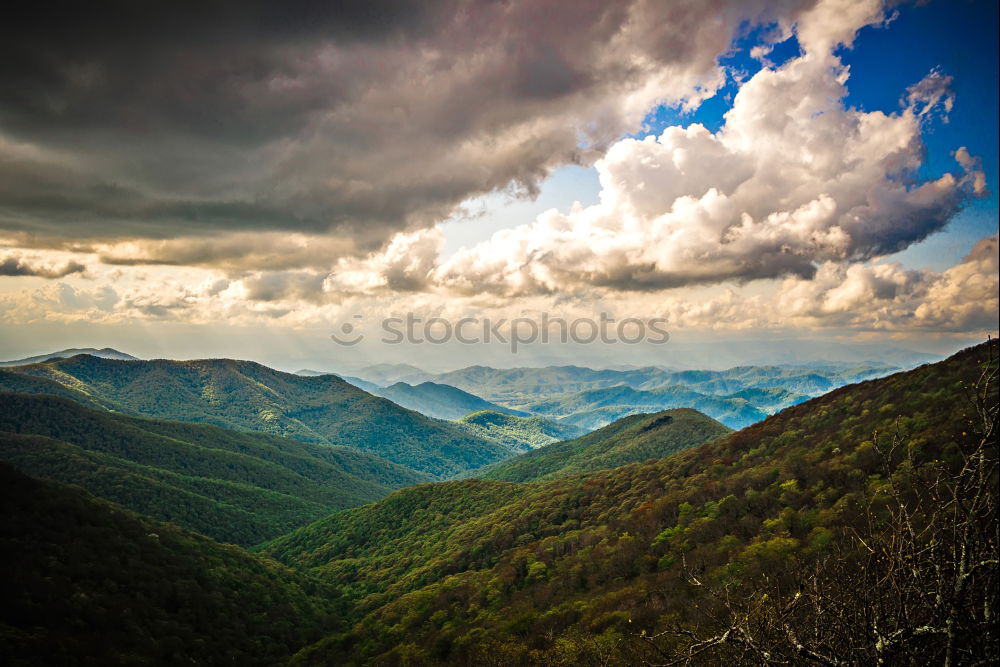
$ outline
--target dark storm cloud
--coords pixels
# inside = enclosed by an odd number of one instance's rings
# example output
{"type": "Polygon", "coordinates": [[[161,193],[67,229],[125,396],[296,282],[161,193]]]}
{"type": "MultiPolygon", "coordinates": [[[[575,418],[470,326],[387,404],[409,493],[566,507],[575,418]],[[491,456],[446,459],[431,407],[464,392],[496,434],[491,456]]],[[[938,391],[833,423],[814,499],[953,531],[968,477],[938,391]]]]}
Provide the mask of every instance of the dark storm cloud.
{"type": "Polygon", "coordinates": [[[50,279],[61,278],[71,274],[84,272],[87,267],[76,262],[69,262],[60,267],[52,267],[34,264],[21,258],[10,256],[0,260],[0,276],[12,277],[23,276],[41,277],[50,279]]]}
{"type": "Polygon", "coordinates": [[[245,290],[245,298],[255,301],[275,301],[285,299],[312,301],[322,301],[324,296],[322,288],[326,274],[318,274],[303,272],[292,272],[276,271],[257,275],[247,276],[242,279],[242,284],[245,290]]]}
{"type": "MultiPolygon", "coordinates": [[[[332,231],[353,237],[359,251],[379,245],[395,231],[439,220],[466,197],[510,186],[530,192],[553,166],[581,160],[639,121],[646,106],[660,98],[679,100],[710,72],[742,20],[760,18],[763,9],[752,2],[656,2],[652,0],[370,1],[360,2],[168,2],[26,3],[0,23],[0,228],[50,238],[158,238],[255,230],[332,231]]],[[[786,9],[767,3],[774,14],[786,9]]]]}
{"type": "Polygon", "coordinates": [[[344,46],[417,36],[429,27],[452,2],[419,3],[379,0],[360,2],[208,2],[22,3],[16,16],[0,23],[0,78],[4,91],[0,119],[5,129],[23,137],[74,145],[74,134],[81,130],[105,130],[126,135],[163,131],[206,136],[222,143],[254,143],[297,126],[301,114],[328,104],[337,88],[251,97],[255,86],[265,86],[276,77],[294,76],[303,64],[297,60],[327,40],[344,46]]]}

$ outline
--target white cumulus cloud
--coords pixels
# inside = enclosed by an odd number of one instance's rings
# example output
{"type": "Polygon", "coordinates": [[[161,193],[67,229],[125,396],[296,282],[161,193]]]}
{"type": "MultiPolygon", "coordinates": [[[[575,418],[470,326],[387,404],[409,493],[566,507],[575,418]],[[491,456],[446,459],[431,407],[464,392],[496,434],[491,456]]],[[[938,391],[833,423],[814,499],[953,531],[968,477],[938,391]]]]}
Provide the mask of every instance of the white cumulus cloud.
{"type": "MultiPolygon", "coordinates": [[[[700,125],[667,128],[657,137],[619,140],[596,164],[602,187],[599,204],[566,212],[549,211],[530,224],[499,232],[487,242],[461,251],[430,273],[429,283],[459,293],[490,292],[511,295],[600,287],[628,290],[648,290],[711,282],[812,275],[823,262],[857,262],[896,252],[942,228],[968,198],[983,191],[985,179],[974,158],[963,147],[956,151],[957,169],[934,180],[920,181],[915,174],[922,161],[921,120],[930,103],[925,95],[897,113],[865,112],[843,106],[849,72],[835,56],[807,53],[776,69],[764,68],[742,86],[720,132],[713,134],[700,125]]],[[[936,70],[928,78],[941,82],[936,70]]],[[[951,99],[942,93],[933,102],[951,99]]]]}

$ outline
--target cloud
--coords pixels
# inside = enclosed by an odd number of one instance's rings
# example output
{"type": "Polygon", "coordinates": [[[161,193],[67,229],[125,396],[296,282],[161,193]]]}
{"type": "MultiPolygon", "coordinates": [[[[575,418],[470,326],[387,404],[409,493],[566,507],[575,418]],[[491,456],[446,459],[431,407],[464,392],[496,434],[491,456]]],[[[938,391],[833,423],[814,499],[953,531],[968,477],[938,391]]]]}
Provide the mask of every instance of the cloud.
{"type": "Polygon", "coordinates": [[[242,278],[235,283],[235,287],[240,290],[240,297],[252,301],[322,301],[323,294],[322,287],[327,274],[320,274],[305,272],[273,271],[260,273],[242,278]]]}
{"type": "Polygon", "coordinates": [[[779,281],[768,281],[753,287],[699,288],[678,292],[621,294],[605,307],[611,312],[624,307],[630,312],[666,318],[672,331],[756,332],[797,331],[863,334],[873,332],[895,336],[967,334],[981,336],[996,332],[1000,278],[997,235],[979,241],[962,261],[943,272],[907,269],[898,263],[879,260],[862,264],[823,262],[810,279],[792,276],[779,281]]]}
{"type": "Polygon", "coordinates": [[[906,100],[900,103],[910,108],[919,116],[924,116],[936,110],[943,114],[943,118],[947,123],[947,114],[952,110],[954,102],[954,94],[951,89],[953,78],[943,73],[939,68],[935,68],[919,82],[907,88],[906,100]]]}
{"type": "Polygon", "coordinates": [[[907,270],[897,263],[878,262],[867,265],[846,266],[830,263],[822,265],[814,278],[808,281],[793,279],[783,282],[774,304],[787,317],[796,322],[876,330],[903,331],[969,332],[990,331],[996,328],[1000,268],[997,257],[997,236],[993,235],[978,242],[964,261],[943,272],[907,270]]]}
{"type": "MultiPolygon", "coordinates": [[[[431,225],[468,197],[505,188],[530,193],[556,165],[588,161],[624,132],[638,127],[647,111],[660,102],[694,108],[726,80],[716,60],[746,23],[794,24],[809,43],[835,43],[863,23],[881,21],[881,4],[804,0],[763,1],[523,0],[502,3],[473,0],[272,3],[213,0],[194,7],[171,2],[125,3],[62,7],[57,13],[31,4],[0,26],[0,82],[5,92],[0,122],[0,227],[45,238],[91,240],[165,239],[269,230],[349,237],[354,253],[373,251],[397,233],[431,225]]],[[[181,248],[141,249],[136,261],[184,261],[181,248]]],[[[207,248],[233,258],[224,242],[207,248]]]]}
{"type": "Polygon", "coordinates": [[[160,240],[138,239],[88,245],[88,250],[95,252],[103,263],[113,265],[171,265],[211,267],[233,272],[300,269],[329,269],[340,257],[356,254],[357,248],[353,239],[341,236],[270,232],[236,232],[205,237],[185,236],[160,240]]]}
{"type": "Polygon", "coordinates": [[[989,194],[986,188],[986,180],[985,173],[982,168],[981,160],[977,157],[973,156],[968,152],[967,148],[963,146],[956,150],[954,155],[956,160],[973,179],[972,184],[973,193],[978,196],[985,196],[989,194]]]}
{"type": "Polygon", "coordinates": [[[595,163],[601,179],[600,203],[565,213],[549,210],[532,223],[496,233],[488,242],[460,251],[432,272],[429,282],[440,289],[466,294],[486,292],[511,296],[603,287],[619,290],[655,290],[688,285],[796,276],[810,277],[823,262],[859,262],[899,251],[941,229],[970,197],[984,193],[984,173],[965,147],[955,151],[959,171],[924,181],[916,173],[923,160],[922,123],[934,104],[949,106],[950,94],[941,88],[946,79],[936,70],[910,89],[911,104],[898,113],[864,112],[843,106],[849,72],[836,56],[806,53],[778,68],[765,67],[742,85],[720,131],[713,134],[700,125],[667,128],[660,136],[618,141],[595,163]]]}
{"type": "Polygon", "coordinates": [[[488,317],[495,321],[548,313],[562,318],[593,317],[595,312],[608,312],[617,317],[664,317],[671,332],[755,333],[798,331],[842,335],[872,332],[899,337],[922,335],[983,335],[995,333],[1000,275],[997,235],[980,240],[962,261],[943,272],[907,269],[898,263],[880,260],[856,264],[823,262],[809,279],[795,276],[735,287],[711,286],[664,292],[616,292],[598,289],[586,295],[538,294],[514,300],[484,296],[454,296],[429,292],[384,291],[373,296],[353,295],[309,272],[269,272],[250,274],[237,279],[219,278],[216,272],[198,269],[188,276],[155,275],[145,280],[125,280],[121,285],[80,288],[60,282],[0,295],[0,323],[19,325],[42,321],[116,324],[171,320],[193,324],[240,326],[267,326],[277,323],[286,328],[320,331],[361,312],[372,327],[380,317],[411,312],[418,317],[488,317]]]}
{"type": "Polygon", "coordinates": [[[802,12],[795,27],[799,43],[804,51],[818,57],[830,55],[839,44],[850,48],[857,32],[861,27],[882,23],[885,19],[885,5],[879,0],[827,0],[815,4],[802,12]]]}
{"type": "Polygon", "coordinates": [[[74,273],[82,273],[87,269],[84,265],[77,262],[71,261],[59,266],[35,263],[15,256],[10,255],[0,259],[0,276],[31,276],[52,279],[61,278],[74,273]]]}
{"type": "Polygon", "coordinates": [[[916,321],[922,328],[958,331],[979,329],[996,330],[997,315],[1000,310],[998,277],[1000,273],[1000,262],[998,258],[998,236],[995,234],[978,242],[962,263],[945,271],[942,277],[929,285],[924,299],[915,307],[913,314],[916,321]]]}
{"type": "Polygon", "coordinates": [[[364,293],[387,291],[419,291],[428,289],[431,274],[435,269],[445,242],[444,235],[438,227],[395,235],[386,248],[362,260],[347,258],[341,260],[327,278],[323,287],[327,292],[364,293]]]}
{"type": "Polygon", "coordinates": [[[109,317],[120,300],[116,291],[108,285],[91,289],[78,289],[66,283],[59,282],[48,284],[38,289],[24,290],[9,294],[0,294],[0,322],[19,325],[42,321],[70,322],[75,321],[101,321],[109,317]]]}

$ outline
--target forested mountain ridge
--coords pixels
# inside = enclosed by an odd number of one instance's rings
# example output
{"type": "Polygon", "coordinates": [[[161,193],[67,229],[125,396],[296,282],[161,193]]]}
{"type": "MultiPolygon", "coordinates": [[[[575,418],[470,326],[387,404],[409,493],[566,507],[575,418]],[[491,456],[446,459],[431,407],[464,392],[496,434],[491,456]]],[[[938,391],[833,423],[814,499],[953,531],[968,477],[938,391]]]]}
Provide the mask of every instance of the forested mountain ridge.
{"type": "Polygon", "coordinates": [[[394,489],[431,480],[429,476],[379,458],[344,447],[309,444],[263,434],[229,431],[216,426],[140,418],[89,409],[63,397],[0,393],[0,460],[8,461],[30,475],[76,484],[99,496],[160,520],[167,520],[225,542],[249,546],[284,533],[336,510],[372,502],[394,489]]]}
{"type": "Polygon", "coordinates": [[[470,393],[449,385],[427,382],[412,385],[402,382],[397,382],[386,387],[376,389],[372,392],[407,408],[437,419],[456,420],[475,412],[487,410],[518,416],[528,416],[527,414],[492,403],[470,393]]]}
{"type": "Polygon", "coordinates": [[[86,393],[86,388],[76,382],[74,386],[68,386],[59,382],[40,376],[22,374],[9,369],[0,368],[0,391],[12,393],[35,394],[44,394],[66,398],[90,408],[128,414],[136,414],[124,407],[102,397],[86,393]]]}
{"type": "Polygon", "coordinates": [[[35,376],[63,385],[66,397],[88,396],[92,403],[147,417],[212,424],[235,430],[262,432],[307,442],[348,446],[441,478],[509,457],[512,452],[501,444],[472,435],[446,422],[431,419],[363,391],[332,375],[307,377],[284,373],[253,362],[219,359],[192,361],[112,361],[84,355],[9,369],[10,373],[0,374],[0,390],[33,391],[11,375],[35,376]]]}
{"type": "Polygon", "coordinates": [[[693,409],[675,409],[624,418],[608,426],[575,439],[551,444],[485,468],[477,477],[494,480],[520,482],[547,480],[578,473],[590,472],[667,456],[676,452],[699,445],[730,433],[731,429],[693,409]]]}
{"type": "Polygon", "coordinates": [[[141,518],[113,504],[93,498],[80,489],[34,480],[0,461],[0,601],[0,655],[4,664],[13,667],[44,665],[85,665],[97,667],[119,664],[277,665],[297,648],[337,628],[344,611],[337,592],[328,585],[231,546],[225,546],[172,525],[141,518]]]}
{"type": "Polygon", "coordinates": [[[543,665],[682,663],[695,654],[703,664],[759,664],[764,658],[799,663],[805,651],[835,650],[840,663],[864,664],[916,655],[932,661],[946,655],[997,656],[996,638],[982,612],[996,602],[996,465],[995,423],[996,387],[980,380],[996,370],[996,342],[968,349],[943,362],[843,388],[788,409],[746,429],[656,461],[528,484],[468,480],[404,489],[375,504],[339,513],[266,544],[263,551],[293,566],[310,568],[355,601],[352,630],[329,637],[298,654],[294,664],[478,664],[543,665]],[[986,503],[963,523],[939,513],[927,489],[949,489],[986,503]],[[927,562],[929,556],[948,558],[941,546],[965,539],[963,548],[993,555],[993,564],[971,572],[927,562]],[[894,530],[902,524],[901,507],[930,543],[894,530]],[[977,582],[960,600],[954,596],[956,572],[977,582]],[[908,566],[893,560],[892,544],[908,546],[908,566]],[[921,596],[933,584],[941,592],[938,603],[921,596]],[[927,581],[899,580],[912,570],[927,581]],[[979,493],[961,491],[971,479],[979,493]],[[460,519],[451,514],[471,499],[460,519]],[[815,616],[818,608],[827,608],[826,622],[815,616]],[[866,618],[876,618],[876,634],[866,618]]]}
{"type": "MultiPolygon", "coordinates": [[[[569,424],[558,423],[541,417],[519,416],[488,410],[471,413],[454,422],[458,427],[480,436],[499,441],[519,450],[526,450],[577,437],[586,433],[585,429],[569,424]]],[[[467,476],[468,472],[461,475],[467,476]]]]}

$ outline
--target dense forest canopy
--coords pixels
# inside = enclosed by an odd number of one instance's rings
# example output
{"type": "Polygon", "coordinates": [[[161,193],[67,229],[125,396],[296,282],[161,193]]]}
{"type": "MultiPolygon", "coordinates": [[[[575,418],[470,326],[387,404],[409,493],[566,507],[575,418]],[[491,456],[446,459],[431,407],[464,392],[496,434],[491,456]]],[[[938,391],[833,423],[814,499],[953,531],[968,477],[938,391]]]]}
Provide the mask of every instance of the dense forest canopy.
{"type": "MultiPolygon", "coordinates": [[[[153,664],[191,660],[211,664],[465,665],[870,664],[978,664],[999,654],[992,615],[997,603],[997,343],[991,340],[939,363],[841,388],[735,433],[691,409],[628,417],[594,434],[534,450],[483,473],[518,480],[476,479],[408,485],[373,503],[339,511],[245,551],[136,515],[74,488],[34,480],[3,467],[4,616],[0,620],[0,645],[16,664],[31,664],[33,655],[55,663],[84,652],[97,663],[153,664]]],[[[234,455],[250,456],[268,475],[290,470],[318,482],[358,473],[357,453],[210,427],[127,417],[52,396],[5,394],[1,403],[4,451],[22,463],[63,460],[78,471],[114,470],[121,489],[142,491],[140,480],[180,486],[195,479],[183,466],[217,466],[227,489],[247,491],[234,455]]],[[[408,484],[400,470],[387,463],[369,472],[369,482],[408,484]]],[[[316,503],[323,483],[296,497],[316,503]]]]}
{"type": "Polygon", "coordinates": [[[344,609],[337,590],[311,577],[171,525],[141,518],[115,505],[94,498],[79,489],[31,479],[0,462],[0,567],[0,651],[4,664],[20,667],[44,665],[151,665],[155,664],[272,665],[282,661],[296,648],[338,627],[344,609]]]}
{"type": "Polygon", "coordinates": [[[763,652],[790,662],[809,662],[804,651],[829,652],[842,664],[906,663],[919,659],[966,664],[998,653],[989,615],[996,602],[996,342],[966,350],[944,362],[844,388],[782,412],[750,428],[659,460],[524,485],[473,480],[405,489],[376,504],[334,515],[265,545],[263,551],[285,563],[314,572],[353,598],[355,623],[349,631],[327,638],[299,654],[295,664],[671,664],[691,659],[694,664],[761,664],[763,652]],[[920,581],[899,581],[900,564],[885,555],[905,552],[917,560],[920,581]],[[960,571],[956,554],[974,549],[980,559],[975,570],[960,571]],[[953,590],[957,577],[963,577],[962,595],[928,599],[920,590],[953,590]],[[981,503],[957,518],[956,499],[972,493],[981,503]],[[836,623],[813,622],[823,606],[837,609],[836,623]]]}

